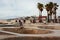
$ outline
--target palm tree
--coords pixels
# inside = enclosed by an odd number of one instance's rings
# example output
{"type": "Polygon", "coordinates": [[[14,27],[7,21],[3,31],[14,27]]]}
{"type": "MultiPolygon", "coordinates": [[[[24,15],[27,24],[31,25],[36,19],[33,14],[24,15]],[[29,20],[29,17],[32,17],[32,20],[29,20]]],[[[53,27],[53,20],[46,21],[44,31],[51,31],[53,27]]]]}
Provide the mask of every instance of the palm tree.
{"type": "Polygon", "coordinates": [[[49,6],[50,14],[50,23],[52,20],[52,14],[53,2],[49,2],[49,6]]]}
{"type": "Polygon", "coordinates": [[[57,22],[56,17],[56,10],[59,8],[56,8],[60,5],[57,5],[57,3],[52,4],[54,5],[53,10],[54,8],[53,13],[55,15],[54,20],[54,22],[57,22]]]}
{"type": "Polygon", "coordinates": [[[39,22],[42,22],[42,14],[43,8],[43,4],[40,3],[39,2],[37,6],[38,8],[41,13],[39,13],[39,22]]]}
{"type": "Polygon", "coordinates": [[[48,19],[47,17],[48,21],[49,22],[50,22],[52,18],[52,14],[53,2],[49,2],[49,3],[45,5],[47,11],[48,19]],[[49,12],[49,13],[48,14],[48,12],[49,12]]]}
{"type": "Polygon", "coordinates": [[[49,14],[50,16],[49,8],[49,4],[46,4],[45,7],[46,7],[47,15],[47,20],[49,23],[49,14]]]}

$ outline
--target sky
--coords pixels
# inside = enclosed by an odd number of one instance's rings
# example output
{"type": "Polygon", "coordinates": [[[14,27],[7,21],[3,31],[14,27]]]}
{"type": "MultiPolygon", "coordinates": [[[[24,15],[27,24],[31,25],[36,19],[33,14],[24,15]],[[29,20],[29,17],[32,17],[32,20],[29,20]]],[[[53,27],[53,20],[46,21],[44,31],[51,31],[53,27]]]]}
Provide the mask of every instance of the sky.
{"type": "MultiPolygon", "coordinates": [[[[39,15],[39,11],[37,7],[37,4],[38,2],[44,4],[44,5],[50,2],[53,2],[58,4],[59,5],[60,5],[60,0],[0,0],[0,19],[5,19],[18,17],[29,16],[33,16],[31,15],[38,16],[39,15]]],[[[42,15],[45,16],[47,15],[47,13],[45,9],[44,8],[42,15]]],[[[60,9],[60,6],[59,6],[57,12],[58,17],[60,14],[59,15],[60,11],[59,13],[60,9]]]]}

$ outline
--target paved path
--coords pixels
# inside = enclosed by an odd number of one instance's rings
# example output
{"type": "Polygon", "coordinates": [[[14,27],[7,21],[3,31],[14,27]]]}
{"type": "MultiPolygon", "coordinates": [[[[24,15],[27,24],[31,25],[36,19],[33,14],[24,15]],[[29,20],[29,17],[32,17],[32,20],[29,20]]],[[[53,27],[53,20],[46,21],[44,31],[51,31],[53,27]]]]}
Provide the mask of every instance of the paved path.
{"type": "Polygon", "coordinates": [[[2,39],[9,38],[16,37],[18,36],[12,35],[0,35],[0,40],[2,39]]]}

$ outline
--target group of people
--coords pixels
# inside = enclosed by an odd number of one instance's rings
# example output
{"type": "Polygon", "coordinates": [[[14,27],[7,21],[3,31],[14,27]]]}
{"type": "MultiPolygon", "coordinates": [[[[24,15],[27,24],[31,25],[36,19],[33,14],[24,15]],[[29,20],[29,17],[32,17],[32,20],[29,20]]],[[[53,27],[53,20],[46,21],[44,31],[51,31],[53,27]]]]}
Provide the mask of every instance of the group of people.
{"type": "MultiPolygon", "coordinates": [[[[19,25],[22,29],[24,23],[26,23],[26,19],[22,19],[20,20],[16,20],[16,24],[17,28],[19,25]]],[[[37,23],[35,18],[30,18],[30,23],[37,23]]],[[[45,20],[44,23],[46,23],[45,20]]]]}
{"type": "MultiPolygon", "coordinates": [[[[15,20],[16,24],[16,26],[24,27],[23,26],[23,24],[26,23],[26,19],[20,19],[22,20],[18,19],[20,20],[15,20]]],[[[36,19],[34,18],[30,18],[30,23],[36,23],[36,19]]]]}
{"type": "Polygon", "coordinates": [[[34,18],[30,18],[30,23],[36,23],[36,19],[34,18]]]}
{"type": "Polygon", "coordinates": [[[22,29],[23,27],[23,23],[27,22],[26,21],[25,19],[21,20],[17,20],[15,21],[16,23],[17,28],[19,25],[22,29]]]}

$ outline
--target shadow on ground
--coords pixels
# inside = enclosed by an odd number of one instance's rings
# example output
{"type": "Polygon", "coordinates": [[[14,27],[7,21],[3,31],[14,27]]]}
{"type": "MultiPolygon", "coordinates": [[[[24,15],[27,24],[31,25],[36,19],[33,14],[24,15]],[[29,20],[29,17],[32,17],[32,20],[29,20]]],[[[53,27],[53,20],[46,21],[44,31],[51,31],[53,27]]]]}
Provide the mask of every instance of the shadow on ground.
{"type": "Polygon", "coordinates": [[[60,40],[60,37],[13,37],[15,38],[11,38],[1,39],[4,40],[60,40]]]}

